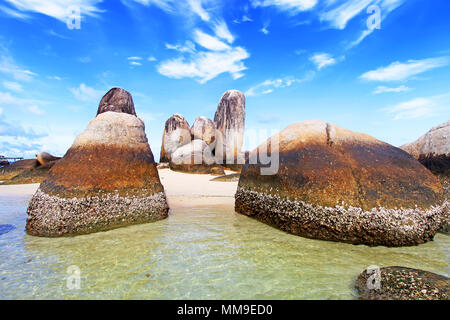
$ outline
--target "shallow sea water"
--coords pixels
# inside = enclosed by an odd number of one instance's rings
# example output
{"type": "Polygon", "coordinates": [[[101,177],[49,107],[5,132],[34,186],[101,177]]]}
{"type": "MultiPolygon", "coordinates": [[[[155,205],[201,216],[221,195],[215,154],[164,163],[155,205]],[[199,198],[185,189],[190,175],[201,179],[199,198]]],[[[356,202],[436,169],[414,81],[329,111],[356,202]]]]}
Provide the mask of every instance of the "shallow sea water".
{"type": "Polygon", "coordinates": [[[94,234],[62,238],[40,238],[25,234],[26,210],[30,196],[12,196],[0,195],[0,223],[3,227],[0,236],[0,299],[355,299],[357,294],[354,288],[354,282],[358,274],[370,265],[386,266],[397,265],[422,269],[449,276],[449,258],[450,237],[439,233],[433,241],[419,246],[399,248],[371,247],[308,239],[288,234],[247,217],[235,213],[232,208],[216,207],[171,210],[169,218],[158,222],[128,227],[94,234]],[[67,284],[69,266],[77,266],[81,272],[80,289],[68,289],[67,284]]]}

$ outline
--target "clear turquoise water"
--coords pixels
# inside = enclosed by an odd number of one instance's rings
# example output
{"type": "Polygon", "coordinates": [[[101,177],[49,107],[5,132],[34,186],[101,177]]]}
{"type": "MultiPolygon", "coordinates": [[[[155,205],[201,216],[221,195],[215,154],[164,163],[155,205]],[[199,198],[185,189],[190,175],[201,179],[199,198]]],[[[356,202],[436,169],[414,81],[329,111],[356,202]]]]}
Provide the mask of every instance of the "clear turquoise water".
{"type": "Polygon", "coordinates": [[[168,219],[154,223],[134,226],[99,233],[68,238],[39,238],[25,234],[26,209],[30,197],[0,195],[0,225],[8,224],[14,226],[5,228],[5,233],[0,232],[0,299],[343,299],[353,299],[357,297],[353,285],[358,274],[369,265],[399,265],[428,270],[449,276],[449,257],[450,237],[439,233],[433,242],[414,247],[396,248],[357,246],[346,244],[307,239],[285,233],[247,217],[235,213],[232,208],[216,207],[172,210],[168,219]],[[78,266],[81,272],[80,289],[67,289],[67,268],[73,265],[78,266]]]}

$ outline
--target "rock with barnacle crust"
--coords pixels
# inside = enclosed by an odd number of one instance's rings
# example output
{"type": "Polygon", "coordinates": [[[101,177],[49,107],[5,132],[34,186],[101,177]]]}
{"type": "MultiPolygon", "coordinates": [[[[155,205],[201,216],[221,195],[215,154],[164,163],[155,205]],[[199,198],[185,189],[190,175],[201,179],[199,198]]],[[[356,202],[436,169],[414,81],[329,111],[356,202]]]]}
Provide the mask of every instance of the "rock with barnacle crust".
{"type": "Polygon", "coordinates": [[[170,162],[172,153],[176,151],[178,148],[191,142],[191,133],[189,124],[183,116],[179,114],[175,114],[166,121],[164,130],[163,134],[161,150],[160,155],[160,162],[170,162]]]}
{"type": "Polygon", "coordinates": [[[396,266],[375,268],[369,268],[363,271],[358,277],[356,281],[355,286],[359,293],[362,300],[448,300],[450,292],[450,279],[445,276],[422,270],[396,266]]]}
{"type": "Polygon", "coordinates": [[[108,111],[99,114],[76,139],[63,158],[50,169],[48,175],[32,198],[28,208],[28,215],[26,227],[27,232],[32,235],[53,237],[89,233],[120,227],[126,225],[156,221],[167,217],[168,207],[163,187],[160,181],[152,153],[146,136],[144,122],[133,114],[108,111]]]}
{"type": "Polygon", "coordinates": [[[130,114],[136,116],[135,108],[134,107],[134,103],[131,94],[124,90],[120,88],[113,88],[104,95],[99,104],[97,115],[106,112],[111,112],[109,111],[120,113],[125,113],[130,114]]]}
{"type": "Polygon", "coordinates": [[[235,196],[235,208],[237,212],[250,216],[291,233],[305,237],[359,244],[393,246],[403,246],[420,244],[433,239],[443,218],[450,210],[450,203],[444,198],[441,184],[433,174],[407,153],[400,149],[365,134],[353,132],[323,121],[305,121],[288,126],[277,135],[261,145],[251,153],[249,161],[242,170],[237,192],[235,196]],[[274,161],[279,159],[277,171],[264,171],[265,165],[258,160],[266,149],[274,161]]]}

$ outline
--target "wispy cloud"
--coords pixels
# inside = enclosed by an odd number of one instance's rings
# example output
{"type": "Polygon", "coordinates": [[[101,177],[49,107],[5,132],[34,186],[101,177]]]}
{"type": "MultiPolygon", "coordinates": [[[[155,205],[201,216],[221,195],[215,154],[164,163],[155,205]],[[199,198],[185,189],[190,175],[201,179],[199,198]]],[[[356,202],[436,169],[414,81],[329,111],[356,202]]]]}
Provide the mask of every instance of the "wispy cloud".
{"type": "Polygon", "coordinates": [[[233,43],[235,39],[234,37],[229,30],[227,24],[222,20],[215,23],[213,28],[216,36],[227,41],[227,42],[231,44],[233,43]]]}
{"type": "Polygon", "coordinates": [[[404,102],[398,104],[387,108],[381,109],[385,112],[393,116],[393,120],[400,120],[422,118],[427,117],[434,116],[441,112],[449,113],[447,112],[450,111],[450,94],[441,95],[429,97],[421,97],[417,98],[404,102]]]}
{"type": "Polygon", "coordinates": [[[182,53],[193,53],[196,51],[195,46],[195,44],[191,41],[187,40],[184,44],[180,44],[174,45],[166,43],[165,46],[167,49],[172,50],[178,51],[182,53]]]}
{"type": "Polygon", "coordinates": [[[214,51],[220,51],[229,50],[231,46],[229,46],[215,37],[207,34],[198,29],[197,28],[194,32],[194,39],[196,43],[205,48],[214,51]]]}
{"type": "Polygon", "coordinates": [[[0,6],[0,11],[9,16],[17,19],[24,20],[30,19],[30,16],[22,12],[9,8],[5,6],[0,6]]]}
{"type": "Polygon", "coordinates": [[[79,87],[75,88],[70,88],[70,90],[75,97],[79,100],[85,102],[91,102],[98,103],[103,95],[104,93],[103,91],[94,89],[94,88],[88,86],[83,83],[81,83],[79,87]]]}
{"type": "Polygon", "coordinates": [[[33,113],[37,115],[41,115],[45,112],[42,110],[42,106],[48,104],[48,102],[39,100],[32,99],[28,99],[20,98],[8,92],[0,92],[0,103],[3,107],[7,107],[13,110],[18,108],[24,111],[33,113]]]}
{"type": "Polygon", "coordinates": [[[317,53],[315,54],[308,59],[315,64],[318,70],[320,70],[329,66],[333,65],[342,60],[343,60],[343,57],[339,58],[335,58],[330,55],[331,54],[325,53],[317,53]]]}
{"type": "Polygon", "coordinates": [[[16,15],[17,18],[22,18],[23,12],[33,12],[43,14],[52,17],[65,23],[68,15],[68,8],[71,6],[76,6],[80,8],[80,12],[82,15],[95,17],[103,11],[96,6],[103,1],[102,0],[4,0],[17,10],[9,9],[16,13],[11,13],[10,16],[16,15]]]}
{"type": "Polygon", "coordinates": [[[6,56],[2,56],[1,58],[0,56],[0,72],[11,75],[15,80],[20,81],[31,81],[35,75],[36,76],[38,75],[37,74],[29,70],[23,68],[17,65],[12,58],[6,56]]]}
{"type": "Polygon", "coordinates": [[[16,82],[4,81],[2,83],[5,88],[11,91],[18,92],[22,92],[23,90],[23,88],[21,84],[16,82]]]}
{"type": "Polygon", "coordinates": [[[266,80],[248,89],[245,93],[246,96],[258,96],[267,94],[272,93],[275,89],[289,87],[294,84],[301,83],[312,79],[315,73],[313,72],[308,72],[303,78],[287,77],[266,80]]]}
{"type": "Polygon", "coordinates": [[[375,89],[373,93],[375,94],[390,93],[396,93],[409,91],[412,89],[406,86],[402,85],[398,87],[393,87],[379,86],[375,89]]]}
{"type": "Polygon", "coordinates": [[[306,11],[311,9],[315,7],[319,0],[252,0],[252,4],[255,8],[260,6],[263,7],[273,6],[281,10],[290,12],[291,13],[296,13],[302,11],[306,11]]]}
{"type": "Polygon", "coordinates": [[[323,12],[320,16],[321,21],[325,21],[329,22],[330,26],[341,30],[345,28],[349,20],[350,20],[363,11],[373,0],[347,0],[336,7],[330,10],[323,12]]]}
{"type": "Polygon", "coordinates": [[[127,58],[129,60],[142,60],[142,57],[136,56],[132,56],[127,58]]]}
{"type": "Polygon", "coordinates": [[[270,22],[265,22],[263,25],[263,26],[260,30],[262,33],[266,35],[270,33],[269,32],[268,28],[270,24],[270,22]]]}
{"type": "Polygon", "coordinates": [[[372,81],[381,81],[385,82],[394,81],[400,81],[407,80],[413,76],[426,72],[433,69],[446,66],[450,64],[450,59],[447,57],[439,57],[437,58],[432,58],[420,60],[410,60],[404,63],[398,62],[394,62],[386,67],[381,67],[375,70],[367,72],[361,75],[360,78],[365,80],[372,81]]]}

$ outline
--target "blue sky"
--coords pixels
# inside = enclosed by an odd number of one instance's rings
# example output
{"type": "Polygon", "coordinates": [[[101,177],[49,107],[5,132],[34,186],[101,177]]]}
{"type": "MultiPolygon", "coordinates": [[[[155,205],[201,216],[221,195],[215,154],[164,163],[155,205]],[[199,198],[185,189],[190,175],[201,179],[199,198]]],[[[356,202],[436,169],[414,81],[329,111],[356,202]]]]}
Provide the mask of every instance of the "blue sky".
{"type": "MultiPolygon", "coordinates": [[[[0,0],[0,155],[33,157],[36,152],[45,150],[62,156],[76,137],[95,116],[99,100],[111,87],[121,87],[132,93],[138,115],[144,120],[152,151],[158,160],[164,123],[174,113],[182,113],[191,125],[196,116],[213,117],[220,97],[227,89],[237,89],[246,93],[246,130],[280,130],[292,123],[312,119],[326,120],[352,130],[366,133],[397,146],[416,139],[432,127],[448,120],[450,115],[450,2],[446,0],[268,0],[234,1],[199,0],[0,0]],[[80,29],[68,27],[68,7],[72,5],[81,10],[80,29]],[[379,9],[381,20],[380,29],[368,29],[367,21],[377,12],[367,9],[374,5],[379,9]]],[[[249,142],[246,149],[257,146],[249,142]]]]}

